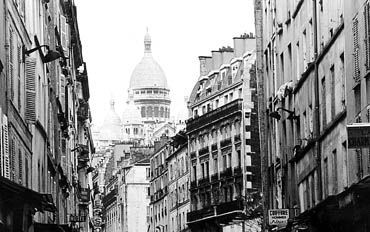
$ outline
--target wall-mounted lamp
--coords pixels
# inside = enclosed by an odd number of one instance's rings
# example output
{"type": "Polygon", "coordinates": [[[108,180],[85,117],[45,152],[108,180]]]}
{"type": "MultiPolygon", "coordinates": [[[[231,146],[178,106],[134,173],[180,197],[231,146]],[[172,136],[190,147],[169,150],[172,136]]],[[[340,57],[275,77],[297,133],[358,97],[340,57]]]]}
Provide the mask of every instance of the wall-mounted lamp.
{"type": "Polygon", "coordinates": [[[279,112],[278,111],[278,110],[282,110],[289,113],[289,116],[286,118],[290,120],[295,120],[299,119],[299,116],[295,115],[295,112],[290,110],[285,109],[281,107],[279,107],[276,109],[277,110],[270,113],[269,112],[269,116],[278,120],[282,119],[281,118],[281,116],[279,112]]]}
{"type": "Polygon", "coordinates": [[[25,46],[23,46],[23,61],[25,57],[25,55],[29,56],[28,55],[36,51],[39,51],[40,53],[41,58],[43,62],[44,63],[48,63],[57,59],[63,56],[58,52],[50,49],[48,45],[38,45],[40,46],[36,46],[36,47],[29,50],[26,50],[25,46]],[[43,47],[44,47],[47,49],[47,53],[45,56],[43,53],[40,49],[43,47]]]}

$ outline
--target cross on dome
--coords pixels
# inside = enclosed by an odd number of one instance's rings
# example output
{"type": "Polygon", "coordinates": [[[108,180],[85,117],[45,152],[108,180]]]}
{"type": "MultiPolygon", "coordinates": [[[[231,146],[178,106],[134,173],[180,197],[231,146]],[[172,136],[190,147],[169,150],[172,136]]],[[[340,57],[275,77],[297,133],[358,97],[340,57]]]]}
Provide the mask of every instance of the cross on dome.
{"type": "Polygon", "coordinates": [[[144,39],[145,51],[144,49],[145,53],[151,53],[151,37],[148,31],[148,27],[145,29],[147,29],[144,39]]]}

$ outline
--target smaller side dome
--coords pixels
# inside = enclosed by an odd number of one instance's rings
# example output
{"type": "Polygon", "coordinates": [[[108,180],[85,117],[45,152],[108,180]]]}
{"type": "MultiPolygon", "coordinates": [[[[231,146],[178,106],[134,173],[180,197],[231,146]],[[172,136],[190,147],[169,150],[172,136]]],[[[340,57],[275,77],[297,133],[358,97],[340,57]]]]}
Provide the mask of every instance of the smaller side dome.
{"type": "Polygon", "coordinates": [[[105,117],[104,121],[100,129],[100,138],[104,140],[121,140],[121,129],[122,123],[120,118],[116,112],[115,111],[115,102],[112,100],[110,103],[110,109],[106,116],[105,117]]]}

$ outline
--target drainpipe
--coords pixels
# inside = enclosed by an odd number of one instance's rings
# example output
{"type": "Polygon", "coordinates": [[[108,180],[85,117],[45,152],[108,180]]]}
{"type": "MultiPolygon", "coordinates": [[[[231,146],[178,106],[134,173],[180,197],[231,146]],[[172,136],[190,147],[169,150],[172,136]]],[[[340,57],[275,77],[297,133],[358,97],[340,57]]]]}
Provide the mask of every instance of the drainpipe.
{"type": "Polygon", "coordinates": [[[318,179],[318,193],[319,199],[317,200],[321,201],[322,197],[322,182],[321,159],[321,144],[318,140],[318,139],[320,135],[320,112],[319,103],[320,105],[319,96],[320,92],[319,87],[318,63],[317,61],[318,55],[318,46],[317,25],[318,21],[317,16],[317,0],[313,0],[313,16],[314,38],[314,61],[315,59],[314,68],[314,80],[315,102],[315,111],[314,118],[315,126],[315,130],[314,130],[316,142],[315,141],[316,151],[316,159],[318,179]]]}

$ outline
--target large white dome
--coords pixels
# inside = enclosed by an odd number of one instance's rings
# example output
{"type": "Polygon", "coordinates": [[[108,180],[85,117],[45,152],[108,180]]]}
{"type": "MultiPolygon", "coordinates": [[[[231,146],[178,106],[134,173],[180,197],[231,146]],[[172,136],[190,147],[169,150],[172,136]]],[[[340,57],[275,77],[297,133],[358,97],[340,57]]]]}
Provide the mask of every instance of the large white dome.
{"type": "Polygon", "coordinates": [[[144,40],[144,56],[138,65],[137,65],[132,73],[130,81],[130,89],[151,88],[163,88],[168,89],[166,76],[165,76],[164,72],[158,63],[153,59],[151,51],[151,38],[147,31],[144,40]]]}
{"type": "Polygon", "coordinates": [[[150,54],[145,54],[141,61],[140,62],[135,68],[131,76],[130,83],[130,89],[151,88],[161,88],[168,89],[166,76],[165,75],[162,69],[159,65],[153,58],[150,54]]]}

